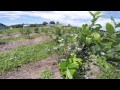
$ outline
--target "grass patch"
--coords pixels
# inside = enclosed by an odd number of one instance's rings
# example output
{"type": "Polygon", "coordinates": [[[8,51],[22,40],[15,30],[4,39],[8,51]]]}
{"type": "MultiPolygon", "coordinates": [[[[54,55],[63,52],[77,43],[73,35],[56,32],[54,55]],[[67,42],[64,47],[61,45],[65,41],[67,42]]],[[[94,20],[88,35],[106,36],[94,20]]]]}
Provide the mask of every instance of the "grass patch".
{"type": "Polygon", "coordinates": [[[12,50],[13,51],[7,52],[1,52],[0,55],[0,74],[4,74],[3,73],[8,71],[11,70],[12,70],[23,65],[24,64],[34,61],[43,59],[51,55],[53,53],[49,54],[48,55],[46,48],[49,47],[54,46],[55,44],[55,42],[53,41],[48,41],[50,42],[45,42],[41,44],[35,45],[28,47],[30,46],[22,46],[12,50]]]}
{"type": "Polygon", "coordinates": [[[5,43],[13,41],[17,41],[23,39],[22,37],[17,37],[15,38],[10,38],[4,39],[0,39],[0,42],[5,42],[5,43]]]}
{"type": "MultiPolygon", "coordinates": [[[[5,43],[13,41],[16,41],[28,38],[25,36],[21,37],[11,38],[13,37],[5,39],[0,39],[0,43],[4,43],[3,42],[5,43]]],[[[33,39],[37,37],[45,35],[46,34],[34,34],[36,35],[31,35],[30,38],[34,38],[33,39]]]]}
{"type": "MultiPolygon", "coordinates": [[[[35,29],[38,27],[29,27],[31,28],[19,28],[7,29],[0,30],[0,34],[7,34],[8,35],[14,33],[19,32],[23,30],[24,31],[27,29],[31,30],[33,34],[34,31],[35,33],[35,29]]],[[[46,31],[50,31],[50,32],[55,28],[47,27],[39,27],[38,26],[39,31],[38,29],[39,33],[46,31]]]]}
{"type": "Polygon", "coordinates": [[[34,35],[30,35],[30,38],[34,38],[32,39],[39,37],[40,36],[44,36],[46,34],[36,34],[34,35]]]}
{"type": "Polygon", "coordinates": [[[101,70],[101,74],[99,76],[100,79],[120,79],[120,70],[116,68],[116,67],[111,64],[107,62],[106,61],[104,58],[98,58],[98,60],[97,60],[101,70]]]}
{"type": "MultiPolygon", "coordinates": [[[[24,30],[28,28],[12,28],[14,29],[8,29],[0,30],[0,34],[11,34],[17,32],[18,32],[22,29],[24,30]]],[[[33,31],[35,30],[33,29],[35,28],[31,27],[29,29],[33,31]]]]}
{"type": "Polygon", "coordinates": [[[16,28],[12,29],[8,29],[0,30],[0,34],[9,34],[17,32],[19,32],[20,28],[16,28]]]}
{"type": "Polygon", "coordinates": [[[44,79],[52,79],[53,78],[53,74],[51,69],[48,69],[40,73],[40,77],[44,79]]]}

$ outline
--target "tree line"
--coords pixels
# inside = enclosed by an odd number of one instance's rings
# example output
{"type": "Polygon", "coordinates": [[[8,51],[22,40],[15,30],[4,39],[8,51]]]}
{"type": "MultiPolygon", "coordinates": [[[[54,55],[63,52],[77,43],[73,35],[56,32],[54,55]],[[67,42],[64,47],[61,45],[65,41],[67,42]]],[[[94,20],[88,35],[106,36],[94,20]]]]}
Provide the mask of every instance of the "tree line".
{"type": "MultiPolygon", "coordinates": [[[[48,23],[49,22],[44,22],[41,24],[30,24],[29,23],[30,27],[34,27],[45,26],[48,24],[61,24],[58,22],[55,23],[55,21],[51,21],[48,23]]],[[[14,25],[9,26],[11,27],[16,28],[21,28],[26,24],[18,24],[14,25]]]]}

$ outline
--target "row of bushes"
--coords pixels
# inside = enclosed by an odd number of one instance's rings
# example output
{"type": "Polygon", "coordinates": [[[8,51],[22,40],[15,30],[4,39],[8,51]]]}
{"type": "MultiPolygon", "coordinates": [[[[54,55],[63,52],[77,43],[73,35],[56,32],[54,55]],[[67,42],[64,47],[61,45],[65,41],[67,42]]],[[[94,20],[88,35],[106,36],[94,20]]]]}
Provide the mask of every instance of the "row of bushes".
{"type": "MultiPolygon", "coordinates": [[[[100,24],[96,24],[97,19],[101,17],[103,15],[99,14],[102,12],[96,12],[94,13],[90,12],[93,18],[90,25],[86,24],[83,24],[82,27],[74,29],[72,27],[64,29],[60,26],[57,26],[53,33],[54,33],[55,38],[54,39],[56,43],[56,47],[53,48],[58,56],[59,64],[60,71],[62,76],[67,79],[80,78],[86,78],[87,72],[90,71],[90,66],[93,61],[95,65],[99,67],[103,74],[103,77],[106,78],[120,78],[120,70],[118,73],[117,68],[118,64],[119,66],[120,60],[120,33],[115,31],[116,29],[116,28],[120,27],[120,23],[113,25],[109,23],[106,24],[106,32],[101,32],[101,30],[102,26],[100,24]],[[95,56],[95,60],[94,58],[91,58],[91,56],[95,56]],[[116,62],[116,64],[115,65],[112,63],[116,62]],[[113,68],[114,66],[114,70],[113,68]]],[[[115,22],[113,18],[111,20],[115,22]]],[[[99,78],[101,77],[96,77],[99,78]]]]}

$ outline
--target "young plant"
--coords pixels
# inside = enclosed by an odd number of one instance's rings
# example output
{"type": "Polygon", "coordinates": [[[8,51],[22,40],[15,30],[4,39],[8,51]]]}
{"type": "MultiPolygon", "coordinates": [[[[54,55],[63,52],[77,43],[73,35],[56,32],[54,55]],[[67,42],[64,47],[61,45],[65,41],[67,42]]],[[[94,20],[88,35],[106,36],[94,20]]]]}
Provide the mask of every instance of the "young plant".
{"type": "Polygon", "coordinates": [[[39,28],[37,27],[34,29],[35,33],[39,33],[39,28]]]}
{"type": "Polygon", "coordinates": [[[61,73],[65,78],[66,79],[72,79],[76,77],[74,77],[76,73],[76,71],[78,71],[82,64],[82,59],[80,58],[76,58],[76,55],[74,53],[70,55],[72,56],[68,59],[64,61],[61,61],[59,64],[60,69],[61,73]]]}
{"type": "Polygon", "coordinates": [[[24,28],[26,29],[20,29],[20,33],[25,36],[26,36],[26,38],[30,39],[31,38],[30,35],[32,32],[29,28],[24,28]]]}
{"type": "Polygon", "coordinates": [[[10,36],[12,32],[10,30],[6,30],[6,32],[5,32],[7,36],[10,36]]]}
{"type": "Polygon", "coordinates": [[[22,27],[20,30],[19,28],[19,31],[21,34],[22,35],[26,34],[25,33],[25,31],[22,27]]]}
{"type": "Polygon", "coordinates": [[[53,74],[51,69],[48,69],[40,73],[40,77],[42,77],[44,79],[52,79],[53,78],[53,74]]]}
{"type": "MultiPolygon", "coordinates": [[[[71,78],[69,79],[75,78],[74,75],[77,69],[79,69],[78,64],[72,65],[76,67],[77,68],[73,70],[72,68],[72,71],[69,67],[69,65],[74,64],[72,63],[70,58],[74,59],[70,55],[70,53],[75,53],[74,60],[77,56],[78,57],[83,60],[82,61],[83,65],[80,67],[84,67],[86,63],[86,62],[90,62],[89,59],[91,55],[94,55],[107,58],[104,60],[110,60],[112,57],[113,61],[117,56],[118,61],[120,58],[118,57],[120,52],[120,47],[119,49],[120,43],[120,33],[115,30],[116,28],[120,27],[120,24],[115,23],[115,26],[109,23],[106,24],[106,31],[102,31],[101,28],[103,27],[99,24],[96,24],[96,21],[103,15],[99,15],[102,13],[100,12],[96,12],[94,13],[90,12],[93,18],[90,25],[86,24],[83,24],[81,28],[76,28],[78,29],[72,28],[71,27],[68,29],[64,29],[60,26],[57,26],[53,33],[55,35],[55,39],[54,39],[56,43],[57,47],[56,52],[59,57],[60,57],[59,59],[65,58],[65,61],[61,61],[60,59],[60,64],[61,74],[67,78],[71,78]]],[[[112,18],[112,19],[114,22],[116,21],[112,18]]],[[[84,70],[83,72],[85,72],[84,70]]]]}

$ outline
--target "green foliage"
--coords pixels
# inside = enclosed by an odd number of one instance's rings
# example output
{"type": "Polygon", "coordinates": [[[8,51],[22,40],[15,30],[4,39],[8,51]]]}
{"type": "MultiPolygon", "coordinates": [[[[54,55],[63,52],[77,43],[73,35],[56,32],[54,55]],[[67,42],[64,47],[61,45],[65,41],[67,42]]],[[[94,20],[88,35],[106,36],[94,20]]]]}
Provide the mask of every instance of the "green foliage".
{"type": "Polygon", "coordinates": [[[82,64],[82,59],[80,58],[76,58],[76,55],[74,53],[70,55],[72,56],[68,59],[64,61],[61,61],[59,64],[59,65],[61,72],[62,75],[65,76],[66,79],[72,79],[76,77],[73,77],[76,71],[78,71],[79,68],[82,64]]]}
{"type": "Polygon", "coordinates": [[[35,33],[39,33],[39,28],[37,27],[34,29],[35,33]]]}
{"type": "Polygon", "coordinates": [[[99,77],[102,79],[120,79],[120,72],[117,68],[116,70],[116,67],[111,64],[107,62],[105,57],[96,57],[98,58],[97,61],[101,69],[101,75],[99,77]]]}
{"type": "MultiPolygon", "coordinates": [[[[26,29],[25,27],[24,29],[23,28],[12,28],[14,29],[10,29],[0,30],[1,35],[2,34],[6,34],[7,36],[8,33],[13,34],[11,33],[21,32],[19,31],[23,29],[23,30],[25,29],[26,29]]],[[[32,29],[31,27],[30,29],[32,29]]]]}
{"type": "Polygon", "coordinates": [[[19,28],[19,32],[22,34],[25,34],[25,32],[23,28],[22,28],[20,30],[19,28]]]}
{"type": "Polygon", "coordinates": [[[1,39],[0,42],[5,42],[5,43],[13,41],[21,40],[23,38],[19,37],[15,37],[17,38],[13,38],[1,39]]]}
{"type": "Polygon", "coordinates": [[[115,31],[114,26],[113,28],[112,24],[108,23],[106,25],[106,29],[107,31],[110,35],[114,33],[115,31]]]}
{"type": "Polygon", "coordinates": [[[115,28],[116,28],[120,27],[120,23],[116,24],[115,28]]]}
{"type": "Polygon", "coordinates": [[[45,33],[47,36],[49,33],[50,32],[53,30],[49,30],[53,27],[41,27],[40,30],[41,28],[41,32],[45,33]]]}
{"type": "Polygon", "coordinates": [[[7,36],[10,36],[12,32],[10,30],[5,32],[7,36]]]}
{"type": "Polygon", "coordinates": [[[111,19],[114,23],[115,26],[116,24],[116,23],[113,17],[111,15],[111,19]]]}
{"type": "MultiPolygon", "coordinates": [[[[21,40],[26,38],[24,35],[23,37],[19,36],[21,37],[11,38],[12,37],[4,39],[0,39],[0,43],[7,43],[8,42],[21,40]]],[[[30,38],[35,38],[43,35],[45,34],[38,34],[34,35],[31,35],[30,38]]]]}
{"type": "MultiPolygon", "coordinates": [[[[106,58],[105,61],[112,59],[120,59],[118,53],[118,51],[116,51],[116,46],[118,49],[120,42],[119,33],[114,31],[116,28],[115,27],[119,27],[119,24],[117,24],[114,26],[112,24],[108,23],[106,25],[106,30],[105,32],[100,30],[102,27],[100,24],[96,24],[96,22],[99,18],[103,16],[104,15],[99,15],[102,13],[100,12],[96,12],[94,13],[90,12],[93,18],[90,25],[86,24],[83,24],[82,27],[76,29],[71,27],[67,28],[62,28],[61,26],[57,26],[54,32],[53,33],[55,36],[56,48],[55,50],[59,57],[60,63],[61,74],[67,79],[70,78],[68,79],[77,78],[73,75],[78,71],[76,69],[79,69],[81,69],[80,73],[77,75],[79,76],[82,74],[79,74],[86,71],[84,69],[83,71],[84,66],[86,63],[87,62],[91,62],[89,61],[90,55],[95,55],[97,56],[106,58]],[[76,57],[81,58],[82,60],[83,65],[82,65],[79,67],[78,63],[74,62],[73,64],[73,59],[71,60],[70,58],[74,58],[69,54],[74,53],[75,53],[76,57]],[[65,61],[61,59],[63,59],[64,57],[65,61]],[[75,69],[73,69],[74,68],[72,67],[77,68],[75,69]],[[111,55],[112,54],[114,55],[111,55]]],[[[107,63],[104,65],[106,68],[111,65],[109,62],[105,62],[107,63]]],[[[111,20],[115,22],[114,18],[111,18],[111,20]]]]}
{"type": "Polygon", "coordinates": [[[99,18],[103,16],[104,15],[100,15],[101,13],[102,12],[98,11],[94,13],[93,13],[89,11],[89,12],[93,18],[91,21],[92,22],[91,26],[94,26],[96,22],[98,19],[99,18]]]}
{"type": "Polygon", "coordinates": [[[85,42],[86,46],[89,46],[91,44],[92,40],[92,38],[89,38],[87,36],[85,42]]]}
{"type": "Polygon", "coordinates": [[[55,45],[55,42],[51,41],[47,42],[45,42],[41,44],[30,46],[32,47],[26,46],[22,46],[18,47],[11,51],[7,52],[0,52],[0,74],[1,74],[8,71],[12,70],[23,65],[24,64],[28,63],[32,61],[40,60],[49,56],[54,52],[51,52],[51,54],[48,54],[46,50],[47,47],[50,47],[55,45]]]}
{"type": "Polygon", "coordinates": [[[40,73],[40,77],[44,79],[52,79],[53,78],[53,74],[51,69],[47,69],[49,70],[46,70],[40,73]]]}
{"type": "Polygon", "coordinates": [[[25,34],[25,36],[26,34],[29,39],[30,39],[30,34],[33,32],[29,29],[26,29],[25,34]]]}
{"type": "Polygon", "coordinates": [[[20,28],[20,33],[30,39],[30,35],[32,32],[30,28],[22,28],[21,30],[20,28]]]}
{"type": "Polygon", "coordinates": [[[100,42],[101,38],[100,34],[99,34],[95,32],[96,33],[92,33],[92,37],[94,41],[99,42],[100,42]]]}

